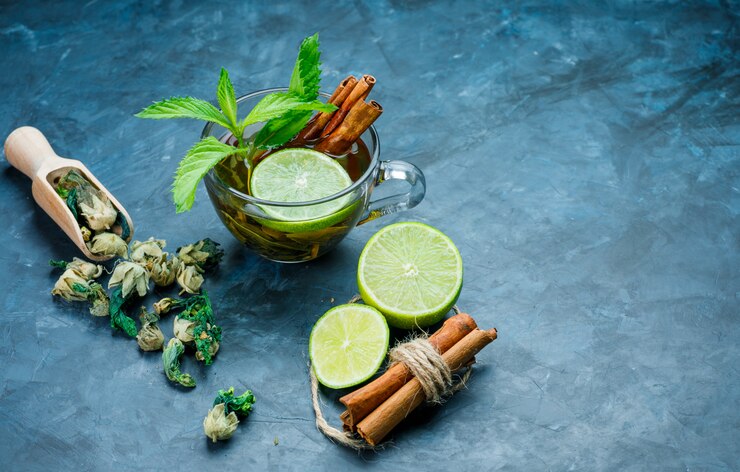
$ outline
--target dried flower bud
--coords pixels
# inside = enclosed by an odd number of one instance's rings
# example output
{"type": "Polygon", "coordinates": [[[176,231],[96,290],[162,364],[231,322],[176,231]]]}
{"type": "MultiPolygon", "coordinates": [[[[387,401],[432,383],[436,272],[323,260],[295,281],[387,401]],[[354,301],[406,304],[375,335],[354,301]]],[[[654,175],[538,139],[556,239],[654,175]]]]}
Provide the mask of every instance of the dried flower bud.
{"type": "MultiPolygon", "coordinates": [[[[209,356],[213,357],[218,351],[220,346],[218,341],[212,340],[207,349],[209,356]]],[[[195,352],[195,358],[199,361],[205,361],[205,357],[203,353],[199,350],[195,352]]],[[[202,338],[203,335],[208,335],[204,332],[200,334],[202,338]]]]}
{"type": "Polygon", "coordinates": [[[162,349],[164,342],[164,336],[159,326],[155,323],[147,323],[141,327],[136,337],[139,347],[144,351],[156,351],[162,349]]]}
{"type": "Polygon", "coordinates": [[[134,241],[131,245],[130,257],[132,261],[141,264],[147,265],[148,262],[161,259],[164,253],[162,249],[165,247],[167,241],[150,238],[148,240],[143,242],[139,241],[134,241]]]}
{"type": "Polygon", "coordinates": [[[156,314],[150,313],[142,306],[141,311],[140,318],[142,325],[136,337],[139,347],[144,351],[154,351],[162,349],[164,342],[164,336],[156,321],[160,320],[156,314]]]}
{"type": "Polygon", "coordinates": [[[109,289],[120,285],[122,286],[122,298],[127,299],[131,293],[135,291],[140,296],[145,296],[148,290],[149,276],[148,272],[142,267],[135,263],[127,261],[122,261],[116,267],[110,279],[108,286],[109,289]]]}
{"type": "Polygon", "coordinates": [[[163,365],[166,376],[171,381],[176,382],[185,387],[195,387],[197,382],[188,374],[182,373],[180,370],[180,360],[184,352],[184,347],[181,341],[175,338],[171,338],[163,352],[163,365]]]}
{"type": "Polygon", "coordinates": [[[177,257],[167,260],[167,253],[163,253],[165,254],[158,260],[151,262],[151,267],[149,271],[152,281],[158,286],[165,287],[170,285],[175,281],[180,263],[179,259],[177,257]]]}
{"type": "Polygon", "coordinates": [[[67,301],[87,301],[87,294],[90,288],[87,279],[83,277],[76,271],[72,269],[66,269],[56,282],[51,292],[54,295],[60,296],[67,301]]]}
{"type": "Polygon", "coordinates": [[[180,318],[176,316],[173,322],[173,333],[175,337],[185,344],[189,344],[193,342],[195,338],[194,335],[194,329],[196,325],[196,322],[185,319],[180,318]]]}
{"type": "Polygon", "coordinates": [[[70,269],[75,271],[79,275],[87,280],[94,279],[102,275],[103,271],[103,266],[88,262],[78,258],[74,257],[72,261],[66,264],[66,269],[70,269]]]}
{"type": "Polygon", "coordinates": [[[214,406],[208,413],[203,423],[204,431],[205,435],[215,442],[231,438],[237,428],[239,421],[235,413],[232,412],[227,415],[225,413],[225,405],[221,403],[214,406]]]}
{"type": "Polygon", "coordinates": [[[80,229],[82,236],[84,242],[88,242],[92,239],[93,235],[91,230],[85,226],[81,226],[80,229]]]}
{"type": "Polygon", "coordinates": [[[78,205],[82,217],[87,221],[89,228],[95,231],[101,231],[108,230],[116,220],[117,215],[117,211],[106,195],[101,192],[89,193],[89,198],[84,199],[80,198],[78,201],[78,205]]]}
{"type": "Polygon", "coordinates": [[[149,323],[157,323],[161,318],[155,313],[147,311],[146,307],[142,306],[140,309],[140,313],[139,318],[142,325],[149,323]]]}
{"type": "Polygon", "coordinates": [[[197,294],[199,291],[204,279],[200,272],[199,266],[182,264],[178,267],[177,274],[177,281],[182,289],[180,293],[186,292],[192,294],[197,294]]]}
{"type": "Polygon", "coordinates": [[[216,267],[224,256],[224,251],[219,248],[220,244],[211,240],[210,237],[192,244],[182,247],[178,249],[177,254],[183,263],[187,265],[196,265],[203,270],[209,270],[216,267]]]}
{"type": "Polygon", "coordinates": [[[99,317],[109,316],[109,309],[110,301],[108,296],[102,286],[97,283],[90,283],[90,289],[87,295],[87,299],[91,304],[89,310],[91,315],[99,317]]]}
{"type": "Polygon", "coordinates": [[[169,312],[173,305],[176,300],[169,297],[165,297],[160,300],[153,305],[155,313],[159,315],[165,314],[169,312]]]}
{"type": "Polygon", "coordinates": [[[87,243],[88,248],[93,254],[105,256],[112,256],[127,257],[128,253],[128,246],[126,242],[116,234],[107,232],[103,232],[94,236],[91,242],[87,243]]]}

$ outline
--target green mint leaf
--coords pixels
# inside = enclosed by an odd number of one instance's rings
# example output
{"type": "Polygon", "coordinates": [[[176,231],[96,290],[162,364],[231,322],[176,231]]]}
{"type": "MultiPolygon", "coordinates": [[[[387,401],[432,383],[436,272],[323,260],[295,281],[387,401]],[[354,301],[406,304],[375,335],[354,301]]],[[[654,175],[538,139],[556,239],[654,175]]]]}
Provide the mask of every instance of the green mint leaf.
{"type": "Polygon", "coordinates": [[[318,100],[312,100],[308,101],[290,92],[277,92],[265,96],[250,112],[241,124],[242,128],[254,123],[267,121],[271,119],[280,117],[292,110],[333,112],[337,108],[331,104],[324,103],[318,100]]]}
{"type": "Polygon", "coordinates": [[[258,132],[254,138],[254,145],[261,149],[271,149],[282,145],[289,141],[299,133],[305,126],[310,119],[313,113],[312,111],[294,111],[288,112],[283,116],[268,121],[262,129],[258,132]]]}
{"type": "Polygon", "coordinates": [[[318,33],[312,36],[305,38],[301,44],[299,52],[290,81],[289,90],[302,98],[309,100],[317,99],[320,85],[320,57],[318,33]]]}
{"type": "Polygon", "coordinates": [[[227,144],[221,142],[214,137],[210,136],[195,144],[188,152],[178,166],[172,188],[173,197],[178,213],[190,210],[194,202],[197,186],[208,171],[225,158],[238,152],[245,152],[227,144]]]}
{"type": "Polygon", "coordinates": [[[153,104],[145,108],[134,116],[141,118],[155,119],[190,118],[213,122],[218,124],[228,129],[232,128],[231,124],[225,116],[214,106],[209,102],[191,97],[172,97],[153,104]]]}
{"type": "Polygon", "coordinates": [[[221,72],[217,89],[217,97],[219,105],[224,116],[232,123],[232,127],[237,127],[237,107],[236,98],[233,86],[230,80],[228,72],[225,68],[221,68],[221,72]]]}

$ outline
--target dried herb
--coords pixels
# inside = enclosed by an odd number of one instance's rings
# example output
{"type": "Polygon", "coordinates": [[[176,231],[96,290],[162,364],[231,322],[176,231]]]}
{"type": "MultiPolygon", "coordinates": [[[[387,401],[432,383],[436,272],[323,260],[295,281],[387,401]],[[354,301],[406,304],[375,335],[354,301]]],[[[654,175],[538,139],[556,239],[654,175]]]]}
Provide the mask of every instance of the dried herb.
{"type": "Polygon", "coordinates": [[[159,318],[156,314],[148,312],[145,307],[141,308],[140,318],[142,325],[136,337],[139,347],[144,351],[154,351],[162,349],[164,342],[164,336],[158,325],[159,318]]]}
{"type": "MultiPolygon", "coordinates": [[[[88,286],[86,290],[87,301],[91,303],[89,310],[90,314],[97,317],[109,316],[109,309],[110,301],[104,289],[100,284],[92,282],[88,286]]],[[[82,292],[86,291],[81,288],[76,288],[82,292]]]]}
{"type": "Polygon", "coordinates": [[[171,338],[163,352],[163,365],[166,376],[171,381],[176,382],[185,387],[195,387],[197,382],[188,374],[180,372],[180,361],[184,351],[184,347],[181,341],[175,338],[171,338]]]}
{"type": "Polygon", "coordinates": [[[195,322],[187,319],[181,319],[180,317],[176,316],[173,321],[173,335],[187,346],[193,343],[195,339],[194,331],[196,324],[195,322]]]}
{"type": "Polygon", "coordinates": [[[150,277],[145,268],[133,262],[127,261],[122,261],[116,266],[108,284],[109,289],[114,287],[121,286],[122,290],[122,297],[126,300],[133,292],[142,297],[147,294],[150,277]]]}
{"type": "Polygon", "coordinates": [[[149,273],[152,280],[157,286],[164,287],[171,285],[176,279],[179,268],[181,264],[179,259],[176,257],[169,259],[167,253],[164,253],[160,259],[151,262],[151,268],[149,269],[149,273]]]}
{"type": "Polygon", "coordinates": [[[78,258],[75,256],[71,262],[67,262],[62,260],[58,261],[50,260],[49,265],[53,267],[66,270],[69,269],[74,271],[79,275],[87,280],[97,279],[103,272],[103,266],[88,262],[78,258]]]}
{"type": "Polygon", "coordinates": [[[251,413],[252,407],[256,400],[251,390],[247,390],[241,395],[234,397],[234,387],[231,387],[227,390],[219,390],[213,404],[214,406],[220,403],[224,403],[227,414],[234,411],[237,415],[244,417],[251,413]]]}
{"type": "Polygon", "coordinates": [[[65,269],[55,284],[51,294],[62,297],[65,301],[88,301],[90,305],[89,311],[94,316],[107,316],[109,311],[109,299],[101,285],[91,281],[102,275],[103,267],[74,257],[72,262],[50,260],[50,266],[65,269]]]}
{"type": "Polygon", "coordinates": [[[111,292],[110,297],[109,313],[111,318],[111,327],[122,331],[132,338],[137,336],[138,333],[135,321],[124,313],[124,307],[128,301],[122,294],[122,286],[119,285],[114,287],[111,292]]]}
{"type": "Polygon", "coordinates": [[[86,301],[89,288],[88,279],[82,276],[77,272],[71,269],[67,269],[59,278],[55,284],[51,292],[54,295],[62,297],[65,301],[86,301]]]}
{"type": "Polygon", "coordinates": [[[222,332],[220,327],[216,325],[211,303],[207,293],[203,292],[202,294],[179,300],[166,299],[160,300],[160,310],[165,307],[167,311],[176,310],[182,310],[176,318],[173,328],[178,338],[189,343],[192,336],[196,349],[196,359],[203,361],[206,365],[210,365],[220,346],[222,332]]]}
{"type": "Polygon", "coordinates": [[[219,390],[218,394],[213,403],[213,407],[208,413],[204,421],[204,431],[207,437],[211,438],[215,442],[219,440],[225,440],[230,438],[236,430],[239,423],[238,417],[246,417],[252,411],[252,406],[255,402],[255,398],[250,389],[240,396],[234,397],[234,387],[227,390],[219,390]]]}
{"type": "Polygon", "coordinates": [[[193,244],[178,248],[177,253],[178,258],[186,265],[195,265],[204,271],[209,271],[217,267],[224,255],[224,251],[220,248],[220,244],[208,238],[206,238],[193,244]]]}
{"type": "Polygon", "coordinates": [[[132,241],[130,248],[130,257],[131,261],[144,266],[145,268],[150,269],[150,264],[154,261],[159,261],[164,254],[163,248],[166,246],[166,241],[152,238],[150,238],[146,241],[132,241]]]}
{"type": "Polygon", "coordinates": [[[172,309],[177,307],[177,305],[180,300],[171,298],[169,297],[165,297],[160,300],[153,305],[155,313],[160,316],[167,313],[172,309]]]}
{"type": "Polygon", "coordinates": [[[88,249],[94,254],[104,256],[115,256],[126,257],[128,248],[124,240],[129,238],[131,232],[125,217],[113,204],[106,193],[101,191],[75,170],[69,170],[58,182],[56,188],[57,193],[64,201],[80,227],[80,231],[83,239],[87,244],[88,249]]]}
{"type": "Polygon", "coordinates": [[[68,207],[76,220],[79,221],[79,217],[77,209],[77,189],[71,189],[68,193],[66,197],[65,201],[68,207]]]}
{"type": "Polygon", "coordinates": [[[106,232],[102,232],[94,236],[91,241],[87,243],[87,247],[93,254],[105,256],[111,256],[128,257],[128,245],[123,239],[114,233],[106,232]]]}
{"type": "Polygon", "coordinates": [[[190,265],[180,264],[177,270],[177,275],[176,279],[182,290],[181,290],[180,294],[186,293],[193,294],[197,294],[204,281],[202,274],[202,270],[196,265],[190,265]]]}
{"type": "Polygon", "coordinates": [[[204,431],[205,435],[215,443],[220,440],[226,440],[232,437],[238,426],[239,422],[237,415],[233,412],[226,414],[226,409],[224,404],[217,404],[209,411],[203,423],[204,431]]]}
{"type": "Polygon", "coordinates": [[[78,221],[87,225],[92,231],[104,231],[110,229],[114,224],[118,215],[118,212],[106,194],[95,187],[75,170],[71,170],[61,178],[57,186],[57,192],[66,202],[70,210],[78,221]]]}
{"type": "Polygon", "coordinates": [[[118,211],[114,225],[120,227],[121,229],[120,237],[125,240],[129,238],[131,231],[126,218],[122,212],[118,211]]]}

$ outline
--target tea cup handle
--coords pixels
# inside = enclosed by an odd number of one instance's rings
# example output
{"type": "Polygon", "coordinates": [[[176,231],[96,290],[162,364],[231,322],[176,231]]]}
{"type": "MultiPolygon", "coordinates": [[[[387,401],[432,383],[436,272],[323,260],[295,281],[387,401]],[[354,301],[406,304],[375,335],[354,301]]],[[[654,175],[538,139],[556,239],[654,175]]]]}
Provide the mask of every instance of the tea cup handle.
{"type": "Polygon", "coordinates": [[[357,225],[361,225],[382,216],[413,208],[423,200],[426,190],[425,177],[419,168],[409,162],[393,160],[395,161],[381,161],[375,184],[379,185],[388,180],[402,180],[410,184],[410,188],[405,192],[370,202],[362,218],[357,225]]]}

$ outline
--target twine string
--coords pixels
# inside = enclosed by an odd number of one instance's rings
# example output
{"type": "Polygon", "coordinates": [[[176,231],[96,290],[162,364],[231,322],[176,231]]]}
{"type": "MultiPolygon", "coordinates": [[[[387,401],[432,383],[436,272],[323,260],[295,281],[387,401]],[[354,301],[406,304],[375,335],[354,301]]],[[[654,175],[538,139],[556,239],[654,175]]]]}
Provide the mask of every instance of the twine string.
{"type": "Polygon", "coordinates": [[[358,451],[363,450],[371,450],[375,448],[352,433],[340,430],[330,425],[326,420],[322,412],[318,392],[318,381],[314,372],[313,368],[309,365],[310,378],[311,382],[312,403],[316,418],[316,425],[317,429],[332,441],[358,451]]]}
{"type": "Polygon", "coordinates": [[[427,402],[435,404],[442,404],[442,397],[447,395],[452,385],[452,373],[440,354],[431,344],[425,334],[398,345],[391,350],[389,356],[392,365],[399,362],[403,362],[418,380],[424,392],[427,402]]]}
{"type": "MultiPolygon", "coordinates": [[[[472,365],[467,366],[458,381],[454,382],[452,373],[437,350],[429,343],[427,335],[424,333],[408,341],[400,343],[391,350],[389,355],[391,363],[403,362],[419,381],[426,397],[427,402],[431,404],[441,404],[444,399],[464,388],[472,372],[472,365]]],[[[327,422],[322,412],[320,403],[318,381],[311,365],[309,363],[312,403],[316,419],[316,425],[318,430],[332,441],[355,450],[376,450],[380,447],[373,447],[355,434],[335,428],[327,422]]],[[[355,295],[347,303],[357,303],[362,299],[359,295],[355,295]]],[[[460,312],[459,308],[455,305],[452,310],[456,315],[460,312]]]]}

